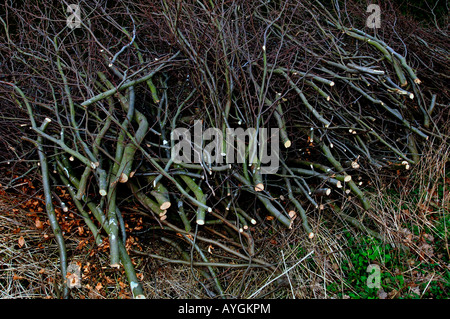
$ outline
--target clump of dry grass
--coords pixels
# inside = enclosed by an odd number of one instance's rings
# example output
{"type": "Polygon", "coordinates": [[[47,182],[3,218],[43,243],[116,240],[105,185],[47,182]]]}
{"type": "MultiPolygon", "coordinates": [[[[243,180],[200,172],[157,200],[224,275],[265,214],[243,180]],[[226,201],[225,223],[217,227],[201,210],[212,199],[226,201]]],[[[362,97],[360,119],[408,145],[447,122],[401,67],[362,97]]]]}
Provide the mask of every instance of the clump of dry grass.
{"type": "Polygon", "coordinates": [[[56,296],[53,282],[59,271],[58,262],[51,262],[55,256],[51,254],[57,252],[57,246],[50,243],[44,248],[40,248],[35,244],[42,241],[42,233],[32,228],[34,228],[26,214],[15,213],[11,211],[11,207],[4,204],[0,201],[0,232],[2,235],[0,239],[0,298],[33,298],[37,297],[41,298],[56,296]]]}
{"type": "MultiPolygon", "coordinates": [[[[408,244],[417,254],[421,252],[419,247],[412,246],[411,233],[410,229],[415,228],[420,235],[431,231],[435,235],[436,221],[448,214],[450,199],[449,188],[448,166],[450,155],[450,144],[446,143],[435,144],[431,143],[428,151],[407,175],[400,175],[396,178],[384,183],[378,179],[376,188],[373,193],[372,204],[375,209],[370,212],[370,217],[382,231],[387,242],[394,244],[408,244]]],[[[448,253],[448,236],[441,238],[445,240],[448,253]]]]}

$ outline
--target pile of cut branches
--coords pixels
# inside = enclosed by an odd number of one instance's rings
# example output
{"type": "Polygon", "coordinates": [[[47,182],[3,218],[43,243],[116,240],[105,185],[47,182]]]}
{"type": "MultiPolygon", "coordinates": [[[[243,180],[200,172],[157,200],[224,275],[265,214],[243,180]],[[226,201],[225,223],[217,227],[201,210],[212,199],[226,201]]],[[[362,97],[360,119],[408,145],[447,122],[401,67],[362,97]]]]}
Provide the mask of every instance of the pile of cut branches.
{"type": "Polygon", "coordinates": [[[147,229],[178,250],[181,257],[151,255],[155,258],[205,267],[202,274],[213,281],[217,295],[223,295],[223,288],[215,273],[217,267],[264,267],[275,270],[275,264],[258,258],[254,235],[262,225],[304,233],[306,240],[314,240],[315,232],[308,221],[320,210],[330,211],[330,216],[338,215],[354,226],[378,238],[384,237],[373,221],[367,225],[361,217],[371,206],[365,195],[371,176],[385,172],[405,171],[418,162],[430,139],[445,140],[438,124],[448,119],[448,91],[444,83],[448,78],[449,50],[446,29],[433,33],[419,26],[414,30],[407,30],[410,20],[396,18],[394,9],[385,5],[381,29],[372,29],[365,26],[366,8],[356,4],[321,1],[179,1],[163,0],[154,2],[100,1],[80,2],[79,11],[67,11],[67,2],[42,7],[38,1],[27,1],[23,5],[7,4],[0,20],[4,40],[0,47],[3,154],[7,163],[27,162],[39,166],[48,217],[59,246],[62,278],[67,278],[67,254],[63,235],[56,219],[54,205],[65,205],[52,190],[59,185],[65,187],[98,245],[107,241],[110,248],[110,266],[125,268],[134,298],[145,297],[126,247],[125,212],[138,207],[149,216],[147,229]],[[177,160],[173,151],[182,140],[173,132],[206,132],[211,127],[223,133],[214,152],[207,151],[211,137],[198,140],[182,139],[184,149],[193,153],[183,161],[177,160]],[[226,137],[227,130],[241,128],[248,133],[237,149],[226,137]],[[263,145],[271,145],[271,174],[265,174],[265,161],[263,145]],[[228,154],[239,151],[242,161],[229,162],[228,154]],[[271,127],[280,135],[260,134],[271,127]],[[191,248],[189,255],[182,246],[191,248]]]}

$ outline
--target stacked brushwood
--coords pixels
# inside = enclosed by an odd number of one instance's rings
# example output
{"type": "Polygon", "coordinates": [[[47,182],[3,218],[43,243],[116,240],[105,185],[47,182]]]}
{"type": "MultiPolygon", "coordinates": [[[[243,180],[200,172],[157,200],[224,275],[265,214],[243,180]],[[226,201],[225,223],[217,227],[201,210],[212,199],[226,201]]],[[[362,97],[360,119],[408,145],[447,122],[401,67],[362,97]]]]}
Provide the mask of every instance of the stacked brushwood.
{"type": "MultiPolygon", "coordinates": [[[[206,266],[205,276],[214,280],[216,293],[223,296],[223,289],[215,273],[215,267],[265,267],[275,269],[274,265],[255,256],[255,242],[251,231],[263,223],[290,231],[304,232],[305,240],[315,240],[315,232],[309,222],[319,210],[326,210],[376,237],[382,237],[376,225],[365,225],[358,216],[371,209],[365,187],[373,175],[382,172],[407,170],[418,162],[430,139],[444,140],[439,125],[441,118],[447,119],[448,88],[438,85],[448,79],[448,43],[445,31],[431,35],[417,30],[404,39],[399,36],[409,31],[404,28],[397,35],[393,20],[384,19],[380,29],[367,28],[365,22],[366,8],[350,3],[339,6],[325,1],[182,1],[81,2],[80,28],[71,28],[65,23],[67,3],[44,7],[37,1],[28,1],[20,8],[15,4],[5,4],[6,14],[0,17],[3,36],[0,49],[3,132],[3,145],[14,147],[14,154],[5,152],[8,162],[22,161],[39,164],[48,217],[59,246],[62,278],[67,276],[67,255],[64,239],[55,214],[55,186],[64,186],[97,243],[109,242],[111,267],[124,268],[134,297],[145,297],[126,248],[125,213],[136,203],[149,217],[148,228],[172,246],[180,248],[180,239],[195,251],[195,259],[179,248],[185,263],[206,266]],[[210,128],[279,128],[280,134],[279,167],[275,174],[261,174],[260,162],[228,163],[178,163],[170,156],[174,142],[170,133],[177,128],[193,129],[194,123],[201,123],[203,130],[210,128]],[[216,247],[215,263],[208,259],[207,247],[216,247]],[[219,252],[239,260],[232,263],[222,260],[219,252]]],[[[177,257],[152,255],[172,262],[177,257]]]]}

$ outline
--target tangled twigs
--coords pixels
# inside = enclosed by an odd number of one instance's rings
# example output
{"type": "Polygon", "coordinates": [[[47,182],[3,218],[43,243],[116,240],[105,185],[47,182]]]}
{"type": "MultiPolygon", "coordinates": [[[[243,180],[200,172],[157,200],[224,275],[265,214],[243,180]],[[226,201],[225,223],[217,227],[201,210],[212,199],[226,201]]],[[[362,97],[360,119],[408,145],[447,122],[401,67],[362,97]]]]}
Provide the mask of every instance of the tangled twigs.
{"type": "MultiPolygon", "coordinates": [[[[341,216],[353,226],[381,239],[383,230],[375,222],[366,227],[359,216],[371,208],[365,188],[373,175],[382,171],[407,170],[418,162],[430,138],[441,139],[439,124],[448,118],[448,89],[433,76],[444,71],[431,71],[434,61],[444,68],[448,48],[436,41],[436,36],[422,31],[415,37],[403,34],[395,25],[385,26],[381,33],[364,27],[365,7],[351,15],[338,14],[331,4],[319,1],[300,1],[270,2],[233,0],[229,2],[164,0],[160,2],[115,2],[109,6],[83,4],[82,9],[89,13],[79,29],[69,29],[63,22],[48,17],[67,14],[56,7],[42,8],[37,1],[29,1],[20,11],[15,4],[7,4],[9,15],[1,20],[7,41],[0,48],[1,66],[7,76],[1,75],[2,104],[12,117],[32,125],[13,126],[37,151],[49,219],[59,245],[63,278],[66,262],[64,236],[58,229],[51,204],[53,188],[59,183],[67,188],[80,215],[94,236],[96,244],[109,242],[110,266],[125,270],[134,297],[144,297],[126,243],[130,235],[126,230],[128,208],[138,206],[146,215],[146,225],[160,237],[162,243],[180,251],[180,258],[143,253],[153,258],[204,268],[200,273],[213,283],[216,294],[223,296],[226,289],[215,267],[263,267],[275,271],[276,261],[262,260],[257,245],[268,228],[301,234],[308,241],[315,241],[319,235],[313,224],[319,210],[328,210],[341,216]],[[173,153],[181,145],[185,161],[177,161],[173,153]],[[428,56],[423,56],[416,43],[422,43],[428,56]],[[407,49],[413,38],[415,50],[407,49]],[[192,254],[184,254],[187,246],[192,254]]],[[[13,156],[33,157],[33,149],[13,156]]],[[[357,4],[348,5],[355,10],[357,4]]]]}

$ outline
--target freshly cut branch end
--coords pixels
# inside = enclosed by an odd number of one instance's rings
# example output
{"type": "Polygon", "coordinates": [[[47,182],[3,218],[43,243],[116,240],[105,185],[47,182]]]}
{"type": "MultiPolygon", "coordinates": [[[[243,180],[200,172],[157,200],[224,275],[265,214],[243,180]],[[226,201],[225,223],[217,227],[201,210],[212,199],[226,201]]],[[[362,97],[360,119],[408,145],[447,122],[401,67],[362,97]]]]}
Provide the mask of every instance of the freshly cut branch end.
{"type": "Polygon", "coordinates": [[[264,190],[264,185],[263,183],[259,183],[257,184],[256,184],[254,188],[255,190],[255,191],[259,192],[264,190]]]}
{"type": "Polygon", "coordinates": [[[168,210],[166,209],[170,208],[171,204],[171,202],[167,201],[169,202],[165,202],[160,205],[160,209],[163,211],[168,210]]]}
{"type": "Polygon", "coordinates": [[[69,210],[69,209],[65,203],[63,202],[61,202],[61,207],[63,211],[64,212],[68,212],[69,210]]]}
{"type": "Polygon", "coordinates": [[[293,220],[296,218],[297,214],[295,211],[292,210],[288,212],[288,214],[292,221],[293,220]]]}
{"type": "Polygon", "coordinates": [[[126,183],[128,180],[129,179],[127,175],[123,173],[121,173],[119,180],[120,183],[126,183]]]}
{"type": "Polygon", "coordinates": [[[403,165],[404,165],[406,170],[408,170],[410,167],[409,163],[407,161],[403,161],[402,164],[403,165]]]}
{"type": "Polygon", "coordinates": [[[166,215],[167,211],[168,210],[162,210],[159,214],[160,217],[162,217],[166,215]]]}
{"type": "Polygon", "coordinates": [[[331,189],[329,188],[320,188],[314,191],[314,195],[319,196],[329,196],[331,193],[331,189]]]}

